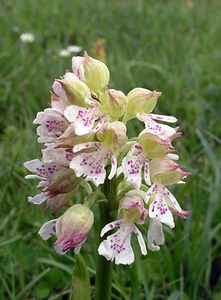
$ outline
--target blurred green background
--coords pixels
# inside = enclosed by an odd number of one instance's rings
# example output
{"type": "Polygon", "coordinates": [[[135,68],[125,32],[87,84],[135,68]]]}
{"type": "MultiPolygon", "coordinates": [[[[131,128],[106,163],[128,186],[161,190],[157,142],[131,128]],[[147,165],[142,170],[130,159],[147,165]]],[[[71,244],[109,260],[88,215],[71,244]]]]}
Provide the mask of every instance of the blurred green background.
{"type": "MultiPolygon", "coordinates": [[[[221,0],[202,1],[180,0],[130,0],[109,1],[101,0],[88,1],[54,0],[0,0],[0,202],[0,299],[50,299],[68,299],[74,256],[71,252],[64,257],[57,256],[51,247],[52,242],[42,242],[37,234],[39,226],[51,217],[42,208],[27,203],[27,196],[36,194],[35,184],[24,180],[25,171],[22,163],[40,156],[40,150],[32,121],[38,111],[45,108],[49,100],[49,92],[53,79],[63,75],[66,69],[71,69],[71,57],[62,57],[57,54],[61,49],[73,44],[79,45],[93,56],[92,46],[98,39],[105,39],[106,62],[111,72],[110,86],[127,92],[137,86],[158,90],[163,92],[155,112],[178,116],[183,136],[176,144],[186,169],[193,172],[193,176],[187,180],[187,184],[177,187],[174,192],[183,208],[194,211],[186,221],[176,218],[176,228],[172,231],[165,228],[166,242],[159,252],[153,253],[149,251],[147,257],[142,257],[135,241],[136,261],[132,266],[115,266],[113,278],[113,299],[138,300],[146,299],[193,300],[221,299],[221,204],[220,199],[221,173],[220,169],[221,117],[221,37],[220,32],[221,0]],[[32,32],[35,36],[35,42],[28,44],[22,43],[19,36],[24,32],[32,32]]],[[[93,230],[82,252],[89,266],[93,286],[97,254],[97,231],[93,230]]],[[[131,125],[131,131],[136,132],[137,124],[131,125]]]]}

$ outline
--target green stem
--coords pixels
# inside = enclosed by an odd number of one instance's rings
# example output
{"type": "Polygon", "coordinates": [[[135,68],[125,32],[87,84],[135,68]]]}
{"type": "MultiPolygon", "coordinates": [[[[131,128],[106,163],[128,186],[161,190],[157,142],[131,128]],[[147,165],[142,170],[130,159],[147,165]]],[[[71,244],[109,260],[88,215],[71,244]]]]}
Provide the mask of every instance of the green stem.
{"type": "MultiPolygon", "coordinates": [[[[96,275],[95,294],[95,300],[111,300],[112,273],[113,263],[107,260],[102,256],[98,256],[96,275]]],[[[114,178],[112,181],[106,180],[104,184],[103,191],[108,201],[109,202],[100,202],[100,231],[107,223],[111,222],[111,216],[115,209],[116,203],[116,184],[114,178]]],[[[100,242],[104,239],[102,238],[100,242]]]]}

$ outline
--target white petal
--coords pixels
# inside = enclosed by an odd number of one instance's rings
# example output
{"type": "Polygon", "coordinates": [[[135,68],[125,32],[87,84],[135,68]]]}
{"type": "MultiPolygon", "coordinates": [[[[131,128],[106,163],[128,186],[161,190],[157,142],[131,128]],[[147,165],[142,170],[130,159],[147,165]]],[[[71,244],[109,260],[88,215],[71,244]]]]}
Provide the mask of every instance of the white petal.
{"type": "Polygon", "coordinates": [[[134,225],[133,233],[137,236],[138,241],[141,251],[142,254],[145,255],[147,254],[147,251],[143,236],[142,235],[138,228],[134,225]]]}
{"type": "Polygon", "coordinates": [[[81,151],[85,149],[93,148],[94,147],[96,149],[100,149],[101,145],[101,143],[99,142],[89,142],[85,143],[79,144],[73,147],[73,152],[75,153],[81,151]]]}
{"type": "Polygon", "coordinates": [[[167,201],[168,206],[173,208],[177,211],[180,212],[178,211],[182,211],[182,209],[174,196],[165,186],[165,192],[167,196],[166,199],[166,203],[167,201]]]}
{"type": "Polygon", "coordinates": [[[149,209],[149,217],[152,219],[156,218],[157,219],[162,223],[166,224],[167,225],[171,228],[174,228],[175,226],[173,216],[165,200],[165,197],[163,192],[158,186],[155,192],[155,196],[152,203],[150,204],[149,209]]]}
{"type": "Polygon", "coordinates": [[[64,114],[68,121],[72,123],[76,134],[79,135],[84,135],[90,132],[91,132],[92,129],[97,118],[95,114],[95,108],[83,108],[79,106],[75,105],[70,105],[65,109],[64,114]]]}
{"type": "Polygon", "coordinates": [[[28,202],[38,205],[42,204],[44,202],[49,198],[47,197],[49,196],[45,195],[45,193],[40,193],[33,197],[29,196],[28,198],[28,202]]]}
{"type": "Polygon", "coordinates": [[[70,168],[74,170],[77,177],[84,176],[86,181],[92,181],[97,187],[99,184],[103,184],[106,177],[105,164],[105,158],[103,155],[99,155],[99,151],[94,151],[96,152],[88,153],[83,153],[75,156],[72,160],[70,164],[70,168]]]}
{"type": "Polygon", "coordinates": [[[25,179],[35,179],[44,180],[45,178],[41,176],[37,175],[27,175],[26,174],[25,179]]]}
{"type": "Polygon", "coordinates": [[[169,123],[173,123],[177,122],[177,118],[176,118],[173,116],[162,115],[156,114],[150,114],[150,116],[154,119],[161,121],[164,121],[169,123]]]}
{"type": "Polygon", "coordinates": [[[40,229],[38,233],[41,237],[44,240],[48,240],[52,235],[56,235],[56,225],[57,219],[54,219],[49,221],[44,224],[43,225],[40,229]]]}
{"type": "Polygon", "coordinates": [[[42,162],[38,159],[34,159],[34,160],[27,161],[24,163],[24,167],[30,171],[31,172],[36,173],[37,168],[40,168],[42,166],[42,162]]]}
{"type": "Polygon", "coordinates": [[[146,159],[144,165],[144,179],[147,185],[151,186],[150,174],[149,161],[150,160],[146,159]]]}
{"type": "Polygon", "coordinates": [[[72,58],[72,66],[73,72],[76,76],[82,80],[84,80],[84,74],[83,63],[85,59],[85,58],[80,56],[76,56],[72,58]]]}
{"type": "Polygon", "coordinates": [[[138,156],[131,156],[127,155],[122,161],[122,167],[124,175],[127,181],[129,181],[135,188],[139,189],[142,181],[141,172],[143,165],[143,159],[142,159],[138,156]]]}
{"type": "Polygon", "coordinates": [[[172,160],[178,160],[179,158],[180,157],[176,154],[171,153],[167,154],[167,157],[172,160]]]}
{"type": "Polygon", "coordinates": [[[110,180],[115,176],[117,169],[117,160],[115,155],[113,154],[111,158],[111,170],[109,175],[108,178],[110,180]]]}
{"type": "Polygon", "coordinates": [[[150,116],[151,115],[139,115],[137,118],[141,121],[145,123],[145,127],[147,131],[153,134],[155,134],[160,135],[163,131],[163,129],[162,124],[159,124],[153,120],[152,119],[150,116]]]}
{"type": "Polygon", "coordinates": [[[115,221],[114,221],[110,223],[109,223],[106,225],[105,226],[101,231],[100,236],[102,237],[109,231],[117,227],[120,227],[122,223],[122,222],[121,220],[117,220],[115,221]]]}
{"type": "Polygon", "coordinates": [[[161,248],[157,245],[161,245],[164,244],[164,236],[162,224],[157,220],[155,219],[151,219],[148,231],[148,248],[152,251],[159,251],[160,249],[161,248]]]}

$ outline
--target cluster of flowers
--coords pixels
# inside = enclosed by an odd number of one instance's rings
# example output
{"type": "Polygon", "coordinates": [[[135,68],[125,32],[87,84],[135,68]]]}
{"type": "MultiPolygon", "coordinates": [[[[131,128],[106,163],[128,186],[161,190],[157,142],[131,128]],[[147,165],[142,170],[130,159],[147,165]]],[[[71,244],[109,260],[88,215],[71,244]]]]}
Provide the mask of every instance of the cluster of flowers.
{"type": "MultiPolygon", "coordinates": [[[[52,87],[50,107],[37,114],[34,124],[38,124],[37,131],[39,143],[43,143],[45,147],[42,151],[42,160],[35,159],[23,165],[35,175],[26,175],[27,179],[39,179],[38,187],[42,187],[42,192],[33,197],[29,197],[28,201],[35,204],[46,202],[46,209],[50,208],[53,216],[61,208],[71,201],[79,188],[85,188],[89,194],[103,190],[101,185],[111,183],[114,179],[117,183],[116,199],[118,204],[118,216],[116,220],[106,225],[101,232],[101,237],[114,228],[115,232],[102,241],[98,249],[99,254],[118,264],[131,264],[134,260],[134,255],[131,245],[131,238],[133,234],[137,237],[143,256],[147,253],[145,242],[141,233],[135,224],[141,224],[150,223],[147,236],[149,250],[157,251],[164,242],[163,223],[171,228],[175,227],[173,214],[185,218],[191,212],[182,210],[176,199],[167,188],[168,185],[182,182],[189,173],[183,171],[180,164],[176,162],[178,158],[172,145],[173,140],[179,136],[178,127],[174,128],[157,121],[172,123],[177,121],[175,117],[151,114],[161,93],[141,88],[136,88],[130,91],[127,96],[120,91],[108,88],[109,78],[109,70],[105,64],[84,54],[84,57],[73,57],[72,64],[73,72],[68,72],[60,79],[55,80],[52,87]],[[134,117],[144,123],[145,128],[136,138],[128,139],[126,123],[134,117]]],[[[53,248],[60,254],[64,254],[69,248],[75,248],[75,253],[79,251],[93,225],[94,217],[91,208],[93,201],[85,201],[84,203],[71,205],[61,216],[44,224],[39,231],[40,236],[45,240],[54,234],[57,238],[53,248]]]]}

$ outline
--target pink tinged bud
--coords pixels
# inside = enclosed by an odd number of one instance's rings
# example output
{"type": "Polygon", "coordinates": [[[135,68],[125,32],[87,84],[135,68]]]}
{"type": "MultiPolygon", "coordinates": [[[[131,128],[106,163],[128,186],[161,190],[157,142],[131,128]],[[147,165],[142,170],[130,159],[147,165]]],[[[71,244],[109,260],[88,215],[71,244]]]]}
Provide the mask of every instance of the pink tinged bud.
{"type": "Polygon", "coordinates": [[[164,236],[163,229],[162,225],[159,220],[155,219],[150,219],[150,222],[148,230],[148,248],[152,251],[159,251],[160,249],[160,247],[159,246],[164,244],[164,236]]]}
{"type": "Polygon", "coordinates": [[[173,152],[175,150],[174,149],[169,140],[163,140],[159,137],[156,135],[149,133],[145,133],[138,136],[138,143],[142,146],[144,155],[148,158],[151,159],[158,158],[166,156],[169,152],[173,152]]]}
{"type": "Polygon", "coordinates": [[[108,224],[102,229],[101,233],[101,237],[109,231],[115,228],[119,228],[116,232],[107,237],[100,245],[98,249],[98,253],[103,256],[108,260],[115,261],[115,264],[122,264],[126,265],[130,264],[134,262],[134,255],[133,250],[131,246],[131,237],[133,234],[137,237],[139,245],[141,249],[141,253],[146,256],[147,252],[146,247],[143,237],[141,233],[136,226],[132,223],[124,222],[124,220],[118,220],[108,224]]]}
{"type": "Polygon", "coordinates": [[[85,82],[92,91],[95,92],[102,90],[107,86],[109,82],[110,74],[108,69],[106,65],[102,62],[98,60],[92,58],[86,54],[85,53],[84,57],[73,57],[72,62],[72,66],[74,74],[81,80],[85,82]]]}
{"type": "Polygon", "coordinates": [[[147,216],[148,212],[144,207],[144,203],[142,199],[140,197],[136,196],[130,197],[126,195],[126,197],[125,197],[120,201],[118,213],[120,218],[123,218],[125,221],[135,223],[142,224],[144,223],[147,216]]]}
{"type": "Polygon", "coordinates": [[[62,112],[64,112],[64,110],[67,106],[72,104],[76,104],[84,106],[87,106],[85,99],[90,98],[90,91],[86,85],[78,79],[78,78],[75,74],[67,71],[63,78],[59,80],[55,80],[52,86],[51,97],[51,107],[62,112]]]}
{"type": "Polygon", "coordinates": [[[147,114],[151,112],[154,108],[156,105],[158,99],[161,95],[162,93],[161,92],[151,91],[147,89],[141,88],[136,88],[134,89],[128,93],[127,98],[128,100],[124,117],[124,122],[136,117],[138,113],[139,114],[147,114]]]}
{"type": "Polygon", "coordinates": [[[93,226],[94,218],[93,212],[85,206],[80,204],[76,204],[68,209],[66,211],[60,218],[50,221],[44,224],[39,231],[39,235],[45,240],[49,239],[51,235],[56,235],[57,240],[54,244],[54,249],[55,247],[56,252],[62,255],[71,248],[73,248],[79,252],[81,246],[85,241],[89,232],[93,226]]]}
{"type": "Polygon", "coordinates": [[[169,185],[174,184],[180,181],[186,177],[189,173],[182,171],[181,166],[172,160],[166,157],[162,159],[153,159],[150,164],[151,176],[153,182],[158,184],[165,185],[169,185]]]}
{"type": "Polygon", "coordinates": [[[68,209],[57,221],[56,226],[56,230],[57,240],[54,245],[55,249],[58,249],[64,252],[71,248],[75,248],[82,245],[85,241],[89,232],[93,226],[94,218],[93,212],[85,206],[80,204],[76,204],[68,209]]]}

